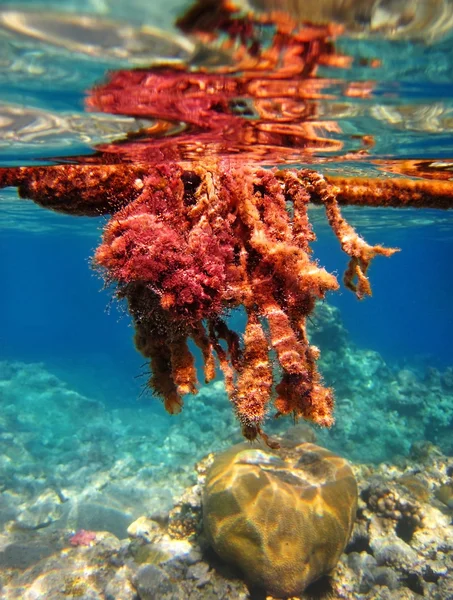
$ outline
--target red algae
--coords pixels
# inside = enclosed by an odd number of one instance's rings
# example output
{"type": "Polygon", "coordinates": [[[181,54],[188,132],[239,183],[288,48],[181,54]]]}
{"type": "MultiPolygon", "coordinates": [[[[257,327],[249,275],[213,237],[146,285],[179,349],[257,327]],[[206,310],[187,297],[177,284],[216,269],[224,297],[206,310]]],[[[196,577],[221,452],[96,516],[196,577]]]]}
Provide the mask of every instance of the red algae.
{"type": "MultiPolygon", "coordinates": [[[[262,425],[273,404],[276,416],[290,414],[327,427],[333,424],[333,390],[324,386],[316,364],[320,351],[307,340],[306,323],[318,300],[340,287],[336,279],[312,259],[310,244],[315,238],[307,213],[309,203],[323,204],[331,227],[350,260],[343,282],[360,299],[372,293],[367,271],[375,255],[391,256],[397,249],[368,245],[342,217],[340,205],[453,208],[453,182],[436,177],[421,164],[407,164],[408,173],[421,179],[364,179],[324,176],[309,169],[261,168],[309,158],[316,150],[341,150],[342,144],[328,135],[339,128],[335,122],[316,123],[316,100],[328,94],[323,83],[313,77],[318,65],[347,66],[350,59],[336,53],[331,39],[340,31],[337,26],[298,25],[281,12],[258,16],[238,11],[231,2],[216,3],[199,1],[178,25],[206,44],[216,43],[218,49],[230,54],[230,63],[215,67],[173,68],[166,66],[117,72],[88,94],[87,109],[156,119],[155,125],[118,142],[99,146],[92,157],[74,157],[74,164],[0,169],[0,187],[17,186],[20,195],[54,211],[86,216],[111,215],[92,263],[116,289],[116,297],[126,300],[135,325],[135,347],[150,361],[151,375],[148,385],[172,414],[181,411],[184,395],[197,393],[195,361],[188,345],[191,339],[202,352],[205,382],[214,379],[217,364],[223,373],[227,391],[246,438],[261,436],[271,445],[262,425]],[[247,322],[243,339],[228,327],[225,317],[239,306],[245,310],[247,322]],[[259,33],[266,28],[272,32],[271,41],[264,45],[259,33]],[[175,123],[181,124],[178,136],[172,129],[175,123]],[[271,362],[275,355],[278,369],[271,362]]],[[[369,94],[370,85],[350,86],[350,94],[369,94]]],[[[363,136],[361,154],[374,143],[370,136],[363,136]]]]}
{"type": "Polygon", "coordinates": [[[92,531],[88,531],[83,529],[79,530],[70,537],[69,542],[71,546],[90,546],[94,544],[96,540],[96,532],[92,531]]]}

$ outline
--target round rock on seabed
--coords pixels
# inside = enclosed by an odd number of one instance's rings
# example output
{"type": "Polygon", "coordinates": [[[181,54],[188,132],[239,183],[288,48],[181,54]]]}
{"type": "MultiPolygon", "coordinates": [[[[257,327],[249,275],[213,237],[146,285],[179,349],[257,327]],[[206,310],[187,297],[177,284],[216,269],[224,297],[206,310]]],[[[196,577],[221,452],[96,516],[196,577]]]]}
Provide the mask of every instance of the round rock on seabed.
{"type": "Polygon", "coordinates": [[[350,537],[357,509],[357,487],[354,475],[347,461],[325,449],[310,443],[304,443],[290,450],[272,451],[264,447],[254,448],[245,442],[234,446],[216,457],[207,475],[203,498],[203,520],[206,536],[220,558],[240,569],[249,585],[260,588],[278,599],[298,595],[310,584],[334,568],[350,537]]]}

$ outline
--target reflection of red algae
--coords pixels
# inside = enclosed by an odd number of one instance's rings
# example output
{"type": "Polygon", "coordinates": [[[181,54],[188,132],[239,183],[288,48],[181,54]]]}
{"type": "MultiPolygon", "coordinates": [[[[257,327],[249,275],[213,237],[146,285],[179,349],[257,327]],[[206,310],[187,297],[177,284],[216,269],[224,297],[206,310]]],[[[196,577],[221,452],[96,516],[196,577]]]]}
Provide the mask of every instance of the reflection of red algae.
{"type": "Polygon", "coordinates": [[[71,546],[91,546],[96,540],[96,532],[92,531],[88,531],[83,529],[79,530],[69,538],[69,542],[71,546]]]}
{"type": "Polygon", "coordinates": [[[232,64],[209,71],[205,69],[191,70],[156,68],[149,70],[123,71],[112,74],[107,83],[94,89],[87,99],[87,109],[125,115],[153,118],[185,124],[185,131],[174,137],[151,137],[145,133],[138,139],[118,145],[114,144],[100,146],[99,150],[110,155],[137,161],[158,162],[165,160],[190,161],[209,156],[226,156],[240,154],[241,160],[271,165],[290,160],[299,161],[302,153],[308,155],[317,151],[339,151],[343,142],[331,138],[332,123],[316,121],[316,99],[326,97],[325,89],[331,82],[313,79],[318,64],[346,65],[350,59],[337,54],[330,39],[335,30],[330,26],[318,27],[297,25],[281,15],[268,18],[249,16],[245,18],[233,10],[232,5],[225,4],[218,12],[202,15],[202,5],[185,24],[186,30],[190,26],[192,35],[204,38],[206,22],[217,21],[215,29],[210,28],[209,37],[217,37],[222,30],[229,35],[219,46],[234,56],[232,64]],[[262,47],[261,40],[263,27],[273,25],[272,43],[262,47]],[[245,30],[247,34],[247,43],[243,40],[245,30]]]}
{"type": "MultiPolygon", "coordinates": [[[[327,427],[333,423],[333,391],[323,386],[316,364],[320,350],[309,344],[305,324],[318,299],[339,287],[336,279],[313,261],[309,244],[315,239],[307,214],[308,203],[323,204],[331,228],[350,260],[343,280],[359,299],[372,293],[367,275],[371,260],[378,255],[389,256],[397,250],[368,245],[341,216],[340,204],[452,208],[453,185],[450,181],[325,178],[311,170],[263,170],[260,165],[305,160],[316,150],[340,150],[341,143],[329,138],[330,132],[339,132],[338,123],[316,121],[316,99],[325,95],[324,83],[311,78],[318,64],[346,66],[349,60],[335,54],[330,38],[334,28],[297,26],[282,14],[260,17],[241,15],[230,2],[201,1],[180,25],[201,40],[217,40],[234,58],[232,64],[210,71],[161,68],[113,73],[108,81],[91,92],[86,103],[93,110],[158,119],[156,125],[123,141],[99,147],[96,155],[74,159],[84,164],[0,169],[0,187],[17,186],[20,195],[50,209],[75,215],[112,214],[93,262],[102,271],[107,282],[115,285],[117,297],[125,298],[134,321],[136,348],[149,360],[152,373],[148,384],[170,413],[180,412],[184,395],[197,392],[196,368],[188,343],[191,339],[201,350],[206,383],[215,377],[216,361],[223,372],[226,388],[246,437],[264,436],[262,426],[272,400],[277,414],[291,414],[327,427]],[[244,307],[247,321],[243,340],[226,326],[225,316],[237,307],[244,307]],[[259,36],[260,27],[274,25],[273,42],[263,48],[259,36]],[[173,136],[171,123],[181,126],[181,133],[173,136]],[[275,355],[280,373],[271,365],[271,355],[275,355]]],[[[72,546],[94,541],[95,533],[82,530],[71,538],[72,546]]],[[[364,87],[350,85],[350,93],[369,94],[368,84],[364,87]]],[[[365,147],[373,146],[372,137],[363,137],[365,147]]],[[[417,175],[417,165],[411,165],[411,175],[417,175]]]]}
{"type": "Polygon", "coordinates": [[[320,84],[306,79],[277,81],[264,77],[247,78],[220,74],[190,73],[166,69],[157,72],[145,71],[122,71],[113,75],[107,84],[94,90],[87,100],[87,106],[91,109],[111,113],[150,118],[157,118],[185,124],[185,131],[174,137],[155,137],[145,136],[119,145],[113,144],[100,146],[99,150],[113,155],[120,154],[123,160],[128,156],[133,160],[152,162],[166,160],[196,160],[207,155],[216,156],[241,154],[241,160],[256,160],[261,163],[275,164],[289,158],[300,159],[301,152],[310,153],[321,150],[338,151],[343,146],[340,141],[329,138],[328,123],[315,123],[316,107],[314,99],[323,96],[320,84]]]}

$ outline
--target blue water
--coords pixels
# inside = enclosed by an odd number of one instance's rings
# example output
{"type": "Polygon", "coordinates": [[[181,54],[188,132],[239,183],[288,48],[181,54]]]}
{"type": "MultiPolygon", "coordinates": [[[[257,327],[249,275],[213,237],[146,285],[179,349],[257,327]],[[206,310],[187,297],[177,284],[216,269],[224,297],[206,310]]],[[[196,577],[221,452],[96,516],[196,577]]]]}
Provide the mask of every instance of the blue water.
{"type": "MultiPolygon", "coordinates": [[[[103,282],[90,268],[89,260],[99,239],[102,220],[85,218],[80,224],[86,235],[53,233],[46,234],[4,231],[0,240],[0,276],[5,285],[0,301],[0,324],[3,359],[42,361],[60,365],[66,360],[79,366],[101,360],[107,366],[117,365],[109,375],[114,377],[112,389],[118,388],[120,378],[134,386],[130,380],[143,362],[131,346],[132,332],[129,319],[117,302],[112,300],[112,290],[103,290],[103,282]]],[[[369,241],[402,248],[401,252],[388,259],[378,257],[371,267],[372,297],[359,302],[345,287],[329,296],[328,301],[341,309],[342,318],[355,343],[362,347],[377,350],[389,362],[417,362],[422,359],[432,366],[445,367],[451,365],[453,357],[453,315],[451,309],[453,290],[451,259],[453,252],[453,226],[438,228],[431,210],[434,223],[427,226],[393,227],[380,229],[378,224],[372,232],[361,231],[369,241]]],[[[315,255],[327,270],[341,274],[347,263],[346,257],[339,251],[337,241],[326,227],[322,227],[314,247],[315,255]]],[[[65,221],[71,226],[72,218],[58,215],[54,220],[65,221]]],[[[376,211],[371,217],[379,221],[380,211],[376,211]]],[[[401,221],[407,213],[401,212],[401,221]]]]}
{"type": "MultiPolygon", "coordinates": [[[[376,349],[389,363],[398,362],[418,363],[421,359],[433,366],[443,367],[450,366],[453,358],[453,316],[451,312],[452,278],[451,253],[453,249],[453,221],[448,228],[437,226],[435,222],[429,226],[404,227],[405,212],[400,215],[401,225],[393,227],[385,227],[386,211],[377,211],[371,218],[377,223],[372,232],[368,233],[366,227],[361,230],[367,240],[391,247],[398,247],[402,250],[388,259],[376,259],[370,269],[373,296],[360,302],[344,288],[337,294],[333,294],[329,300],[341,309],[342,318],[353,340],[362,347],[376,349]],[[382,232],[378,229],[381,214],[384,222],[382,232]]],[[[346,262],[338,251],[337,242],[326,231],[315,246],[321,264],[332,271],[343,268],[346,262]]]]}

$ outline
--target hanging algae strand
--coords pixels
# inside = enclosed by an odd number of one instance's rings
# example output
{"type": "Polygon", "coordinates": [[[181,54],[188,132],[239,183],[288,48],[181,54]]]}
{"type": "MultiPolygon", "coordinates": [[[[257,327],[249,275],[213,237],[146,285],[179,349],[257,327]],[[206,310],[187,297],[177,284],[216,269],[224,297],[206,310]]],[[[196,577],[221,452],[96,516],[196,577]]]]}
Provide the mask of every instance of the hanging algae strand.
{"type": "Polygon", "coordinates": [[[135,343],[140,352],[149,359],[152,373],[150,386],[163,400],[169,413],[179,413],[183,403],[182,397],[197,390],[196,367],[187,342],[191,338],[200,349],[204,358],[206,383],[214,377],[214,359],[216,355],[224,375],[227,391],[247,438],[254,439],[261,431],[273,393],[273,371],[269,354],[273,349],[282,375],[276,384],[274,404],[278,414],[292,414],[323,426],[333,425],[333,391],[323,386],[315,363],[320,352],[307,341],[306,320],[314,308],[316,299],[324,298],[327,292],[339,288],[336,278],[317,265],[310,257],[309,242],[315,238],[307,216],[307,206],[314,192],[325,206],[329,221],[344,250],[351,258],[346,277],[348,285],[361,297],[371,292],[365,271],[375,254],[391,255],[396,250],[367,245],[343,219],[332,188],[321,175],[308,171],[272,171],[248,167],[233,168],[213,163],[209,165],[194,165],[192,171],[184,171],[176,165],[157,166],[145,177],[143,191],[135,200],[115,214],[105,229],[103,240],[94,257],[94,264],[104,270],[107,281],[117,283],[119,297],[126,298],[136,326],[135,343]],[[240,306],[245,308],[248,318],[241,352],[237,334],[229,330],[223,318],[226,312],[240,306]],[[288,215],[287,201],[293,204],[293,216],[288,215]]]}

